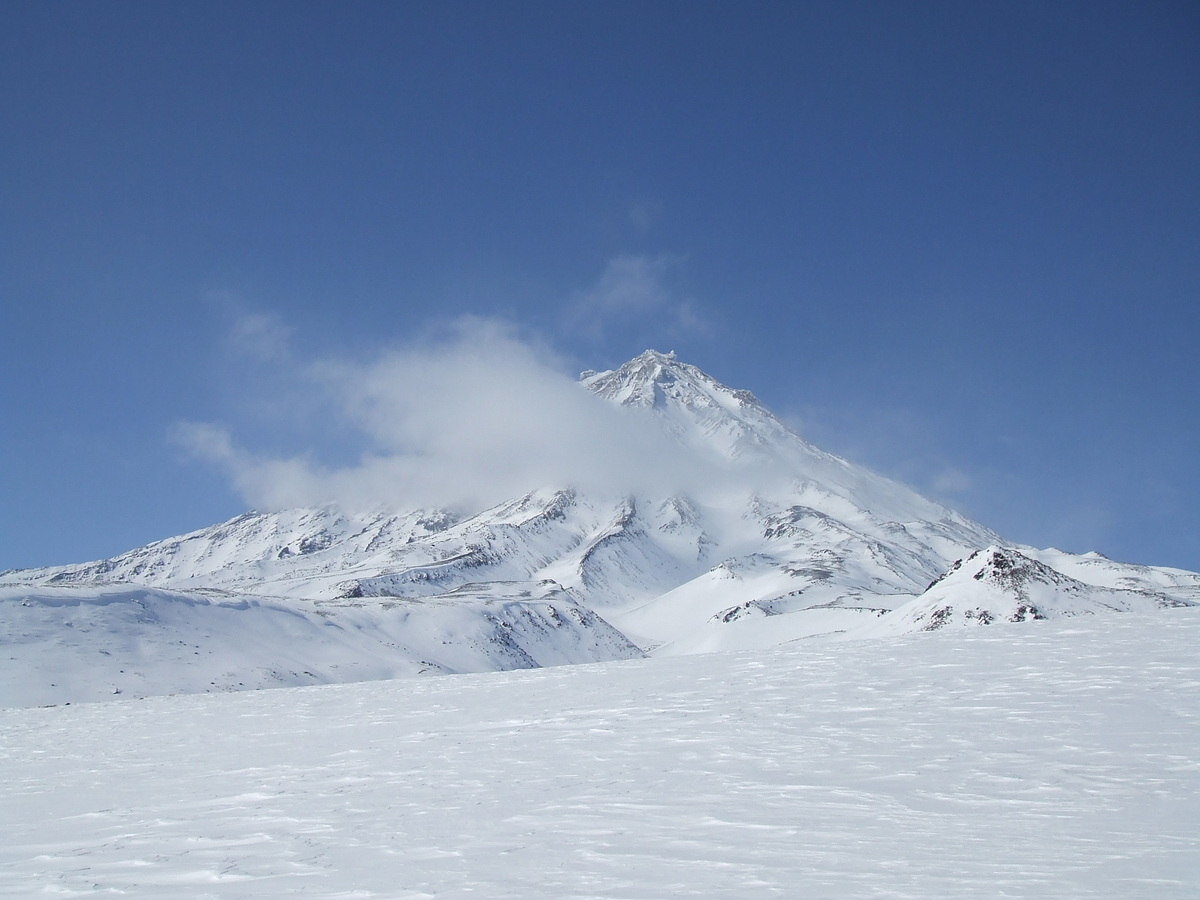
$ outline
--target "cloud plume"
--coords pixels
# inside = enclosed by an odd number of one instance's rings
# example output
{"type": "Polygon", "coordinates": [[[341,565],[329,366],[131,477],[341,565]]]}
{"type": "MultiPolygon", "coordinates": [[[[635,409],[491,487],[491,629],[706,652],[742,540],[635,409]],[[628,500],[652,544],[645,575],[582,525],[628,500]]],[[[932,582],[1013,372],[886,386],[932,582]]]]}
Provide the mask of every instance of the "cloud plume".
{"type": "Polygon", "coordinates": [[[214,423],[180,423],[175,438],[196,455],[222,468],[247,502],[259,509],[337,503],[347,508],[434,507],[474,511],[541,487],[574,487],[592,491],[625,493],[653,487],[682,490],[705,479],[710,462],[689,456],[665,434],[638,421],[637,411],[619,410],[582,388],[554,352],[496,320],[464,317],[435,335],[360,360],[324,359],[304,363],[288,353],[273,353],[273,364],[317,394],[327,410],[324,427],[344,433],[354,462],[335,466],[304,452],[289,456],[269,456],[240,445],[228,428],[214,423]]]}

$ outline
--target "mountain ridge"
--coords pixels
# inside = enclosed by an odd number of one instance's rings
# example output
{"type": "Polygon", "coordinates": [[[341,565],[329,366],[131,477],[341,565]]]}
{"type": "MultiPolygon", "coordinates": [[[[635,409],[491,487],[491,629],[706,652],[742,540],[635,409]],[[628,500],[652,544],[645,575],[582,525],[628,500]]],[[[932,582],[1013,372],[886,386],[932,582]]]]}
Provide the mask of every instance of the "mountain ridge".
{"type": "MultiPolygon", "coordinates": [[[[774,416],[749,392],[728,387],[671,354],[647,351],[616,369],[582,374],[579,385],[675,446],[681,459],[703,459],[704,475],[685,490],[586,493],[570,485],[543,485],[483,510],[393,509],[354,512],[331,506],[246,513],[214,526],[148,544],[103,561],[0,573],[0,585],[33,596],[39,587],[88,592],[120,585],[180,592],[212,590],[279,603],[336,605],[401,603],[432,608],[470,585],[479,598],[513,584],[553,584],[596,619],[560,621],[566,630],[598,633],[611,626],[640,650],[665,655],[720,649],[749,649],[816,637],[907,633],[929,625],[912,604],[956,605],[932,590],[975,590],[955,577],[955,564],[989,548],[1061,575],[1067,593],[1114,596],[1155,595],[1167,605],[1200,602],[1200,574],[1125,564],[1094,554],[1081,556],[1021,546],[892,480],[815,447],[774,416]]],[[[1009,610],[1014,592],[1000,587],[986,602],[1009,610]]],[[[610,653],[614,644],[583,637],[577,640],[610,653]]],[[[988,622],[1005,618],[1004,612],[989,612],[988,622]]]]}

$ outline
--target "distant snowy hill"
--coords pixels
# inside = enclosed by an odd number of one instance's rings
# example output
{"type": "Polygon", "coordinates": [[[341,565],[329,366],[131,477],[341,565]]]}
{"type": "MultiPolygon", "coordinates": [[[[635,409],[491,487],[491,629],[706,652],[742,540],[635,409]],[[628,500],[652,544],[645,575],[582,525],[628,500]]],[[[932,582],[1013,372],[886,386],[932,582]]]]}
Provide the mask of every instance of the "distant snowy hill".
{"type": "MultiPolygon", "coordinates": [[[[121,604],[104,601],[111,589],[192,610],[177,639],[216,616],[212,591],[229,594],[248,633],[273,634],[274,622],[315,622],[315,609],[339,622],[378,615],[360,630],[387,636],[361,641],[319,680],[620,658],[638,649],[662,655],[771,646],[802,638],[925,630],[933,623],[1007,621],[1031,604],[1047,617],[1065,610],[1102,612],[1200,602],[1200,574],[1117,563],[1094,554],[1081,556],[1012,545],[985,527],[888,479],[814,447],[765,409],[749,391],[731,389],[670,354],[647,351],[614,371],[583,373],[580,385],[677,449],[679,468],[698,472],[687,489],[641,490],[605,495],[562,484],[532,485],[529,493],[484,510],[342,510],[331,507],[247,513],[230,521],[97,562],[0,574],[6,597],[35,600],[61,589],[110,623],[91,632],[97,647],[134,626],[120,618],[121,604]],[[485,604],[508,599],[511,584],[549,584],[588,620],[549,616],[533,645],[511,654],[509,629],[490,620],[485,604]],[[978,580],[947,569],[988,547],[991,573],[978,580]],[[469,607],[476,650],[434,651],[460,642],[461,618],[469,607]],[[1012,560],[1023,576],[1005,581],[997,559],[1012,560]]],[[[280,656],[269,638],[251,646],[216,679],[206,670],[162,682],[175,691],[269,683],[275,671],[288,684],[324,666],[319,635],[345,640],[342,630],[314,627],[294,650],[280,656]]],[[[138,634],[167,634],[139,620],[138,634]]]]}
{"type": "Polygon", "coordinates": [[[1144,588],[1109,588],[1083,583],[1013,549],[989,547],[957,562],[918,597],[902,605],[874,625],[851,632],[855,636],[876,636],[917,631],[930,631],[949,626],[976,626],[1004,622],[1010,623],[1116,612],[1146,612],[1189,605],[1186,601],[1144,588]]]}
{"type": "Polygon", "coordinates": [[[36,705],[104,699],[385,679],[405,676],[495,671],[641,657],[641,652],[622,635],[555,585],[491,584],[481,591],[468,586],[415,603],[399,601],[320,601],[276,600],[211,591],[183,592],[130,586],[0,588],[0,633],[5,635],[0,664],[3,705],[36,705]]]}

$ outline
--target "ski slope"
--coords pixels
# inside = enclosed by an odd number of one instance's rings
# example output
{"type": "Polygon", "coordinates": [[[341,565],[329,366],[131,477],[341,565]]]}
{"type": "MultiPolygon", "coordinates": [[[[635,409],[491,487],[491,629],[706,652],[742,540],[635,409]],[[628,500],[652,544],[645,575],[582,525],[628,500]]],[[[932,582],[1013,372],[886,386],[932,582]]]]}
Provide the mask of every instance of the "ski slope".
{"type": "Polygon", "coordinates": [[[539,670],[0,710],[1,894],[5,896],[318,897],[1030,897],[1195,898],[1200,887],[1200,609],[1186,608],[939,632],[836,645],[801,640],[776,649],[638,660],[539,670]]]}

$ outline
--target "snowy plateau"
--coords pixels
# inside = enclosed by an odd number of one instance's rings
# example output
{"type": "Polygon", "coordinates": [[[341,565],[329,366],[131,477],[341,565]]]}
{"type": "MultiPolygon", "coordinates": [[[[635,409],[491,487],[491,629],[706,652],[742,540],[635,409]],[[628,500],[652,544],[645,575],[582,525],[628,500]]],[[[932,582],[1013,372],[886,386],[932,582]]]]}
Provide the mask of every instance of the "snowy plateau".
{"type": "Polygon", "coordinates": [[[671,355],[648,351],[613,371],[581,375],[580,390],[678,456],[679,478],[656,489],[609,491],[550,483],[488,509],[345,510],[333,506],[252,513],[99,562],[0,573],[0,756],[4,769],[0,894],[13,895],[444,897],[887,896],[1200,896],[1200,574],[1018,545],[905,487],[808,444],[745,391],[731,389],[671,355]]]}

